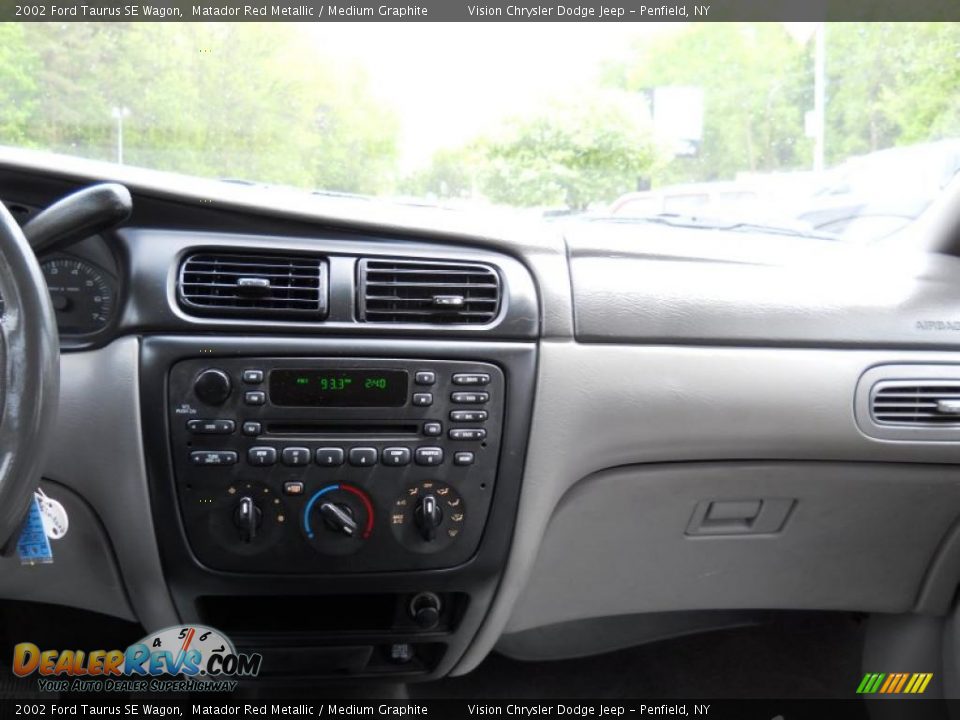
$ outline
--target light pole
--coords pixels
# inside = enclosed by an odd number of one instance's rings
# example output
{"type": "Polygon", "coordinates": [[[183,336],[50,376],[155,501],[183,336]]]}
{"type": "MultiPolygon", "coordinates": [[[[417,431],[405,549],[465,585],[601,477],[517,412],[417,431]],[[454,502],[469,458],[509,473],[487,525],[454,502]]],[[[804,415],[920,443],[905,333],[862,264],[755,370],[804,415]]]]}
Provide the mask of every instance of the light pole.
{"type": "Polygon", "coordinates": [[[120,107],[113,107],[111,111],[111,115],[117,122],[117,164],[123,164],[123,122],[130,114],[129,108],[124,106],[120,107]]]}
{"type": "Polygon", "coordinates": [[[825,54],[826,50],[825,45],[826,22],[820,22],[815,33],[814,82],[814,115],[815,141],[813,164],[814,171],[819,172],[823,171],[825,158],[825,88],[826,80],[825,65],[826,61],[825,54]]]}

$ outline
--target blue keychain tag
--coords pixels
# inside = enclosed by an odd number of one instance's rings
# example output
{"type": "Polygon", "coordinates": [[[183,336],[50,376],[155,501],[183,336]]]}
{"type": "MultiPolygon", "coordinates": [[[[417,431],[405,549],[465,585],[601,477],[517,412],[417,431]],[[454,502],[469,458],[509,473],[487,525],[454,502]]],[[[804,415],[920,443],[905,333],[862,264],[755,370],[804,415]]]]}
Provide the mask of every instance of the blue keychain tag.
{"type": "Polygon", "coordinates": [[[53,556],[51,546],[45,530],[37,498],[34,494],[31,500],[27,518],[18,541],[17,546],[21,564],[53,563],[53,556]]]}

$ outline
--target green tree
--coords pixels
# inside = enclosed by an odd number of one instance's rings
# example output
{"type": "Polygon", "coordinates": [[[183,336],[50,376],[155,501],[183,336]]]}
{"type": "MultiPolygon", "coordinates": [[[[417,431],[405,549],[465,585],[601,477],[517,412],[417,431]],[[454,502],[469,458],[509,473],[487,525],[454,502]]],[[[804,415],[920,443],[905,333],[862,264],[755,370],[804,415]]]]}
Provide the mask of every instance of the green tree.
{"type": "Polygon", "coordinates": [[[483,161],[480,175],[483,192],[492,200],[513,205],[536,206],[564,205],[568,208],[582,210],[594,202],[611,200],[622,193],[635,189],[638,179],[649,170],[654,160],[654,149],[649,129],[649,119],[644,103],[637,97],[614,91],[554,103],[535,115],[508,120],[501,136],[479,141],[477,147],[483,161]]]}
{"type": "Polygon", "coordinates": [[[804,136],[804,112],[812,106],[812,66],[808,48],[791,38],[782,25],[761,23],[706,23],[689,25],[682,31],[650,40],[639,40],[626,60],[609,64],[605,72],[607,83],[636,93],[663,86],[699,86],[704,92],[703,138],[697,158],[680,158],[659,167],[656,180],[661,183],[695,180],[732,179],[737,171],[773,171],[803,167],[810,161],[810,142],[804,136]]]}
{"type": "Polygon", "coordinates": [[[475,147],[469,146],[460,148],[444,148],[435,152],[428,167],[416,171],[403,178],[399,185],[399,191],[404,194],[440,198],[461,198],[473,195],[477,184],[477,177],[482,160],[475,147]]]}
{"type": "Polygon", "coordinates": [[[398,134],[396,117],[373,98],[366,78],[357,67],[333,61],[297,25],[278,23],[35,23],[0,25],[0,139],[109,161],[115,158],[116,125],[110,114],[114,107],[129,107],[131,115],[124,121],[124,156],[127,163],[173,171],[370,194],[392,186],[398,134]]]}
{"type": "Polygon", "coordinates": [[[28,140],[28,127],[30,118],[35,115],[38,101],[36,76],[39,68],[39,58],[33,48],[27,43],[25,31],[26,25],[13,23],[0,23],[0,144],[25,144],[28,140]]]}
{"type": "Polygon", "coordinates": [[[956,91],[960,81],[960,28],[954,23],[835,23],[827,27],[827,61],[828,83],[827,120],[827,146],[829,158],[836,162],[853,155],[866,153],[896,145],[910,144],[960,135],[960,103],[956,91]]]}

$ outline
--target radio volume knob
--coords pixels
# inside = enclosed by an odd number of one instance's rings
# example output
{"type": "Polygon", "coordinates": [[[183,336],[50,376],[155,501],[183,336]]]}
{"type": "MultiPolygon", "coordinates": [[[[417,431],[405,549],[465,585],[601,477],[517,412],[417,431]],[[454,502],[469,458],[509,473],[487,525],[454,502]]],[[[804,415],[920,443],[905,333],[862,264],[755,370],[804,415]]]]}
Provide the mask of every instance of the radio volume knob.
{"type": "Polygon", "coordinates": [[[219,405],[226,401],[232,390],[232,385],[229,375],[222,370],[213,368],[205,370],[198,375],[193,386],[194,392],[201,401],[209,405],[219,405]]]}

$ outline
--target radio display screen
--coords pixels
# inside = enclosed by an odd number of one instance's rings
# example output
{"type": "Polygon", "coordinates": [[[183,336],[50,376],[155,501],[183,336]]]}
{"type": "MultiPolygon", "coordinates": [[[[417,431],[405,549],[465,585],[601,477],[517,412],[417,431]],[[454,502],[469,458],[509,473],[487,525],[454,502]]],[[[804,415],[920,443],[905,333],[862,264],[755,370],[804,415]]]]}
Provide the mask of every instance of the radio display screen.
{"type": "Polygon", "coordinates": [[[408,388],[408,373],[403,370],[355,369],[332,368],[313,368],[309,369],[276,369],[271,371],[269,379],[270,400],[274,405],[298,407],[398,407],[406,404],[408,388]]]}

